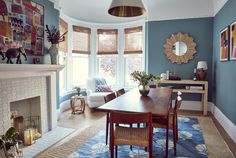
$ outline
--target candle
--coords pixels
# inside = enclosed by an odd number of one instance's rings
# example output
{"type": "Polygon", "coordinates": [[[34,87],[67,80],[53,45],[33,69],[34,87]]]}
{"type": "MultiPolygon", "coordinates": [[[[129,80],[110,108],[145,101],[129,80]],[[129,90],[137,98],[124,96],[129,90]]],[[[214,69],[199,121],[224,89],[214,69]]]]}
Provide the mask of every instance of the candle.
{"type": "Polygon", "coordinates": [[[33,142],[33,137],[32,130],[30,129],[26,129],[24,132],[24,145],[31,145],[33,142]]]}

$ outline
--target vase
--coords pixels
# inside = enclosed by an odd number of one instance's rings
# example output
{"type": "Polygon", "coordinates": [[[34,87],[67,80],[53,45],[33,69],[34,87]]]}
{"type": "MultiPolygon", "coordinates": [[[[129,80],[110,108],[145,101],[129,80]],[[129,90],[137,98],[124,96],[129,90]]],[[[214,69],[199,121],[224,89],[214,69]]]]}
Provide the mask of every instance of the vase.
{"type": "Polygon", "coordinates": [[[147,96],[150,90],[150,89],[149,85],[139,85],[139,88],[138,86],[140,94],[143,96],[147,96]]]}
{"type": "Polygon", "coordinates": [[[51,59],[51,64],[56,65],[54,64],[58,64],[58,45],[56,44],[52,44],[50,48],[49,47],[49,52],[51,59]]]}

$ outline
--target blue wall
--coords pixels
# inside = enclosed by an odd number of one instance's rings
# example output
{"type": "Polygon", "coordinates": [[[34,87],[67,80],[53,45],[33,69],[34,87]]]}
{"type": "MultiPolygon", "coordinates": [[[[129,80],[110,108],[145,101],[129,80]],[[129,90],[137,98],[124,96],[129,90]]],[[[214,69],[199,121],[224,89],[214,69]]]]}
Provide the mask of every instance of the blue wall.
{"type": "MultiPolygon", "coordinates": [[[[211,81],[212,72],[211,68],[212,62],[212,56],[213,26],[213,18],[199,18],[195,19],[172,20],[162,21],[155,21],[146,23],[147,29],[146,27],[148,42],[147,41],[148,63],[148,72],[157,75],[168,70],[173,71],[179,76],[183,79],[192,79],[193,69],[197,67],[197,62],[201,60],[207,61],[208,67],[207,74],[208,72],[207,79],[209,81],[211,81]],[[194,56],[193,60],[191,60],[186,64],[174,64],[165,56],[163,46],[168,38],[173,34],[178,32],[182,32],[187,33],[194,38],[195,43],[196,42],[197,46],[196,48],[197,52],[194,56]]],[[[185,101],[187,99],[193,100],[191,99],[199,100],[201,96],[193,95],[188,95],[188,97],[184,97],[185,101]]],[[[211,93],[211,82],[209,82],[209,101],[212,98],[211,93]]]]}
{"type": "Polygon", "coordinates": [[[219,61],[220,46],[219,43],[220,35],[220,31],[229,25],[234,21],[236,20],[236,0],[228,0],[228,1],[225,5],[217,14],[214,19],[213,32],[213,73],[214,71],[212,79],[213,84],[213,101],[216,106],[235,124],[236,124],[236,70],[235,72],[236,66],[236,61],[232,61],[222,62],[219,61]]]}

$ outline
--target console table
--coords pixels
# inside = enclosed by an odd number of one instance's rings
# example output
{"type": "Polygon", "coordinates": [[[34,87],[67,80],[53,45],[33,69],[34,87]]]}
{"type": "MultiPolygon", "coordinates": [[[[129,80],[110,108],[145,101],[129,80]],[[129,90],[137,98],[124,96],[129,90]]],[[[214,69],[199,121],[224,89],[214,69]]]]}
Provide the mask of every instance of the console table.
{"type": "Polygon", "coordinates": [[[160,86],[160,84],[167,84],[172,85],[179,84],[177,85],[189,86],[190,88],[191,84],[193,86],[198,86],[198,85],[203,87],[203,89],[194,89],[186,88],[180,89],[173,87],[173,92],[177,92],[179,91],[183,93],[197,93],[202,94],[202,98],[201,99],[202,105],[203,115],[207,115],[207,113],[208,107],[207,109],[208,103],[208,82],[206,81],[202,81],[186,80],[160,80],[157,82],[157,86],[160,86]]]}

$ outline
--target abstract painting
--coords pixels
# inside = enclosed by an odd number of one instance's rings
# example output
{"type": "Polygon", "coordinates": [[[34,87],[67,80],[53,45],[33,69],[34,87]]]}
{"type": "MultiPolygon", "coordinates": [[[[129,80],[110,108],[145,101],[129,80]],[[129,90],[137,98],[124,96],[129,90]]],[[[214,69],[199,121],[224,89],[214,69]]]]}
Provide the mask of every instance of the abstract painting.
{"type": "Polygon", "coordinates": [[[9,48],[23,47],[28,55],[43,55],[44,28],[44,10],[43,6],[29,0],[0,0],[0,49],[4,52],[9,48]]]}
{"type": "Polygon", "coordinates": [[[221,31],[220,36],[220,61],[226,61],[228,60],[229,52],[229,27],[227,27],[221,31]]]}
{"type": "Polygon", "coordinates": [[[230,40],[231,38],[230,43],[230,60],[236,60],[236,21],[234,22],[230,25],[230,38],[231,36],[230,40]]]}

